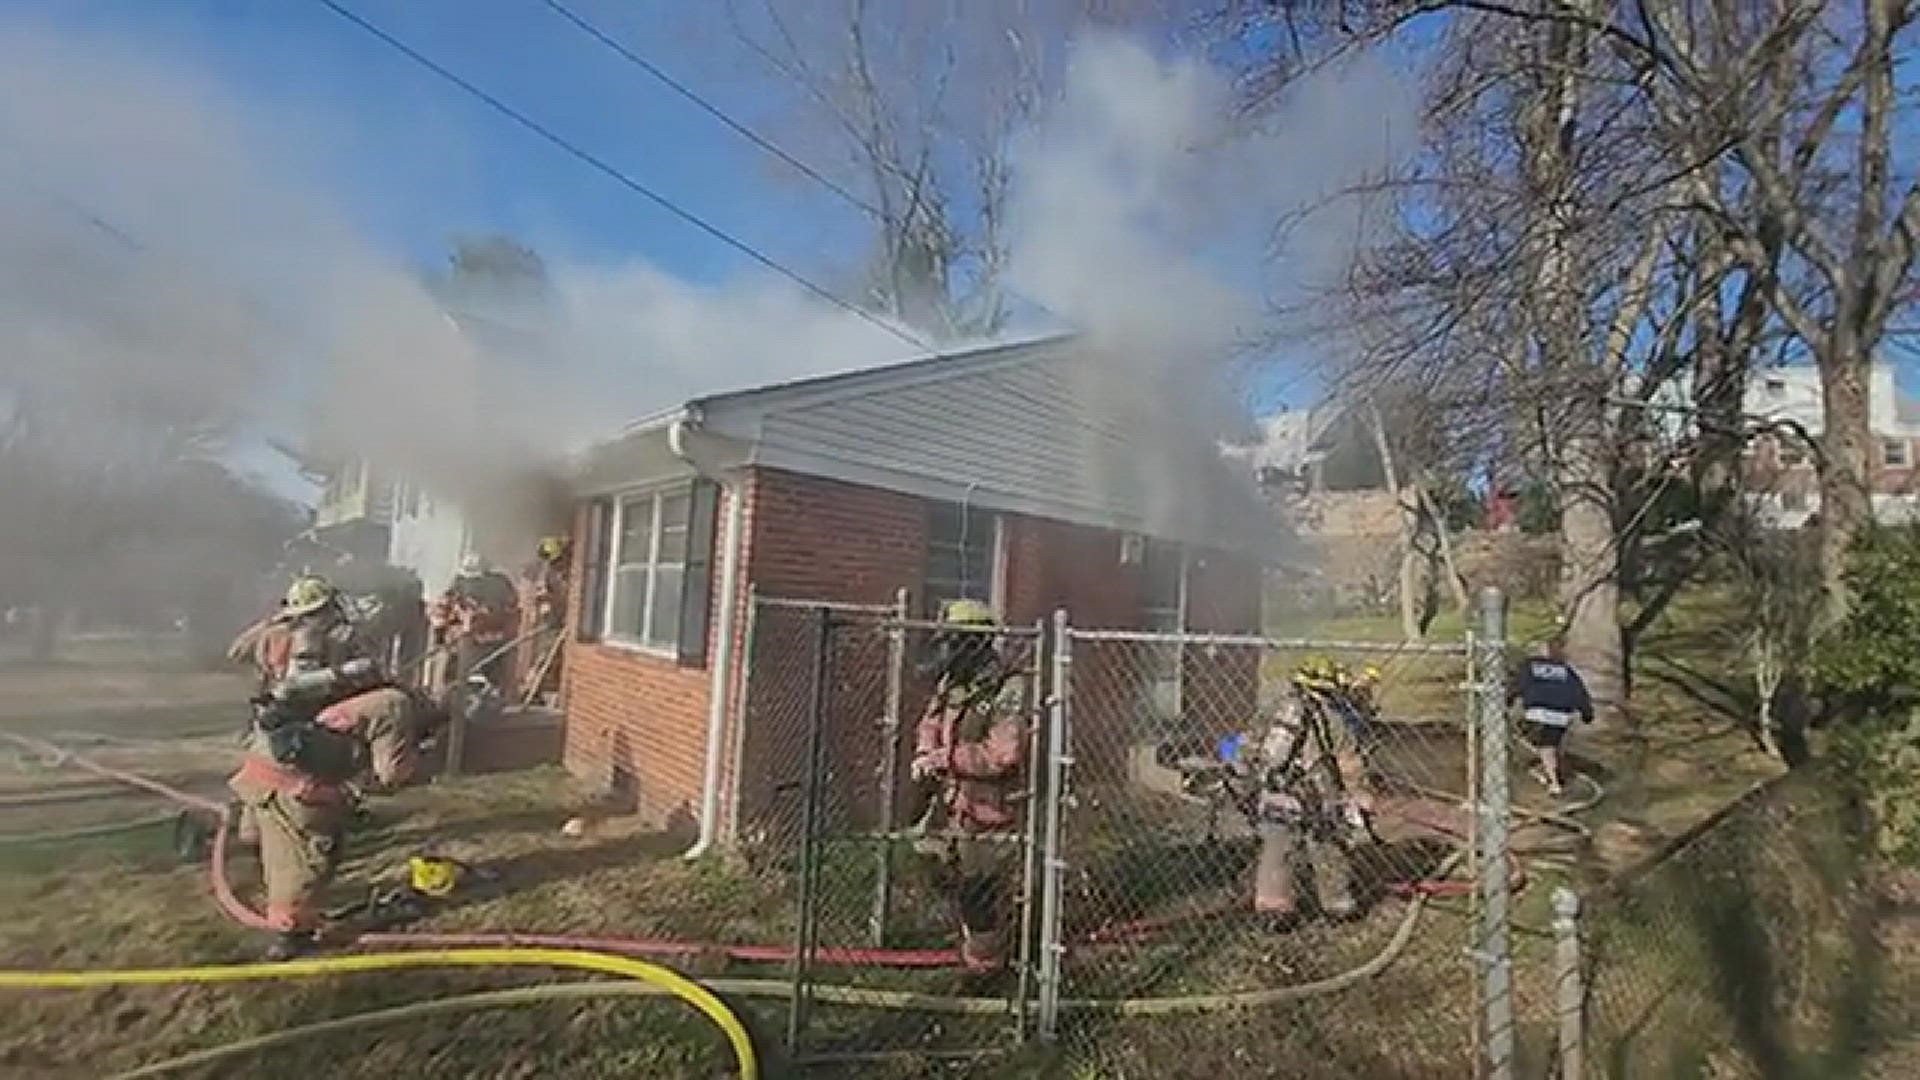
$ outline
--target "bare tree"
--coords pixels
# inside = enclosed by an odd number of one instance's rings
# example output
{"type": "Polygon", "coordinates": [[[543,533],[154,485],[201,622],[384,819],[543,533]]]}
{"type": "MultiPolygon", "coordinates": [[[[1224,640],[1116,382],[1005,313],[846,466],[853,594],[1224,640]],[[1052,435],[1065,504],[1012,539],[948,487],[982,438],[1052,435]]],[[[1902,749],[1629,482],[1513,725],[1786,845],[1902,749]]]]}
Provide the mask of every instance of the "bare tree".
{"type": "Polygon", "coordinates": [[[866,303],[923,331],[945,337],[987,334],[1001,328],[1010,312],[1002,281],[1006,259],[1010,145],[1055,85],[1072,35],[1091,26],[1168,27],[1211,5],[1170,0],[927,0],[910,4],[849,0],[827,6],[810,0],[727,0],[724,10],[733,34],[774,78],[799,94],[805,144],[793,148],[803,160],[849,185],[876,226],[868,272],[866,303]]]}

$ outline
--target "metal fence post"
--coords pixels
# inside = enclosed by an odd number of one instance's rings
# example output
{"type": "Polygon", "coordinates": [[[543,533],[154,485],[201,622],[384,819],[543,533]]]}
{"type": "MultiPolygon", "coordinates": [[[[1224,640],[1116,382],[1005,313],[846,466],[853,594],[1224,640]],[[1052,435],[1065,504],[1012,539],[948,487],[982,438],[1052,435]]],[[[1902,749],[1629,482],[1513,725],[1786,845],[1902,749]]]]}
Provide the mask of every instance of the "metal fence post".
{"type": "Polygon", "coordinates": [[[1483,1025],[1484,1075],[1491,1080],[1512,1080],[1514,1040],[1510,942],[1511,884],[1508,867],[1510,795],[1505,659],[1506,601],[1500,589],[1488,587],[1479,593],[1474,662],[1479,764],[1479,798],[1476,804],[1479,919],[1472,951],[1480,973],[1479,1011],[1483,1025]]]}
{"type": "MultiPolygon", "coordinates": [[[[1042,764],[1050,723],[1034,722],[1028,734],[1027,759],[1026,826],[1022,844],[1022,874],[1019,898],[1020,926],[1015,1007],[1018,1038],[1026,1042],[1031,1016],[1029,1009],[1037,965],[1034,956],[1038,913],[1036,890],[1040,880],[1041,830],[1044,797],[1042,764]]],[[[1032,677],[1026,680],[1025,715],[1042,722],[1042,710],[1050,718],[1051,695],[1041,684],[1042,673],[1052,656],[1047,619],[1039,619],[1034,625],[1032,677]]]]}
{"type": "Polygon", "coordinates": [[[896,593],[893,617],[896,624],[889,628],[884,714],[880,721],[883,745],[879,782],[879,831],[881,839],[876,849],[877,857],[875,888],[869,920],[869,940],[874,947],[883,947],[886,941],[889,921],[894,869],[897,789],[904,726],[902,717],[905,667],[907,658],[905,621],[910,615],[908,590],[902,586],[896,593]]]}
{"type": "Polygon", "coordinates": [[[1057,1036],[1062,964],[1064,949],[1061,932],[1062,878],[1065,867],[1061,845],[1062,821],[1072,760],[1068,737],[1070,713],[1071,637],[1065,609],[1055,611],[1052,624],[1053,638],[1046,750],[1045,819],[1042,858],[1041,934],[1039,962],[1039,991],[1036,1027],[1040,1039],[1051,1040],[1057,1036]]]}
{"type": "Polygon", "coordinates": [[[828,669],[833,619],[831,611],[823,605],[814,611],[814,652],[810,694],[800,862],[800,890],[786,1043],[789,1054],[797,1054],[811,999],[811,965],[817,937],[818,839],[824,742],[828,697],[828,669]]]}
{"type": "Polygon", "coordinates": [[[1553,892],[1556,978],[1558,1018],[1558,1055],[1562,1080],[1584,1080],[1584,1004],[1583,961],[1579,922],[1581,905],[1578,895],[1566,887],[1559,887],[1553,892]]]}

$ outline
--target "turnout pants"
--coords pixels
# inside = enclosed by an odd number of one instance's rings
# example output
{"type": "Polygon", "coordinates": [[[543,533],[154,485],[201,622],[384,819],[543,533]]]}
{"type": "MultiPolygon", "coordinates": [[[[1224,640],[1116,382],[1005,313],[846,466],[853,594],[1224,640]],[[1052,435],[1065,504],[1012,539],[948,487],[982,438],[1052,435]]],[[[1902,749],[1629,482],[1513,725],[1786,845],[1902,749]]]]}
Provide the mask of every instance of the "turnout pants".
{"type": "Polygon", "coordinates": [[[928,860],[936,888],[949,899],[962,927],[962,958],[971,964],[997,964],[1004,949],[1004,931],[1016,899],[1023,848],[1016,833],[989,833],[977,835],[952,835],[927,839],[919,850],[928,860]]]}
{"type": "Polygon", "coordinates": [[[1353,894],[1353,871],[1347,851],[1339,841],[1303,823],[1264,822],[1258,828],[1260,846],[1255,872],[1255,907],[1258,912],[1285,917],[1298,914],[1301,904],[1300,876],[1310,877],[1317,908],[1321,913],[1337,917],[1351,914],[1357,906],[1353,894]]]}
{"type": "Polygon", "coordinates": [[[344,801],[305,802],[292,792],[259,786],[240,776],[231,784],[242,805],[243,832],[256,832],[266,892],[266,919],[275,930],[308,931],[318,927],[321,897],[338,867],[349,812],[344,801]]]}

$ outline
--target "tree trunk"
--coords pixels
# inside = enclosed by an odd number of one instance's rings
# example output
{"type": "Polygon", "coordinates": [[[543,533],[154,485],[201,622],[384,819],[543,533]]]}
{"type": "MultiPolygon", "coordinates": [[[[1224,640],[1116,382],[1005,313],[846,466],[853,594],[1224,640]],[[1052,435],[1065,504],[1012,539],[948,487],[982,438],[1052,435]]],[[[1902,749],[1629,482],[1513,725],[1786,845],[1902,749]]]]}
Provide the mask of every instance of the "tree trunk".
{"type": "Polygon", "coordinates": [[[1424,636],[1419,611],[1420,586],[1419,559],[1415,546],[1417,523],[1414,516],[1418,509],[1409,506],[1403,497],[1383,419],[1377,406],[1368,406],[1370,425],[1386,488],[1398,511],[1401,551],[1398,578],[1399,602],[1403,639],[1416,640],[1424,636]]]}
{"type": "Polygon", "coordinates": [[[1463,616],[1470,611],[1471,604],[1464,576],[1459,570],[1454,554],[1446,519],[1428,493],[1424,483],[1420,483],[1416,488],[1416,495],[1434,528],[1440,565],[1439,569],[1448,587],[1456,608],[1463,616]]]}
{"type": "Polygon", "coordinates": [[[1601,717],[1616,717],[1625,699],[1624,652],[1619,618],[1618,554],[1610,498],[1610,471],[1603,446],[1596,434],[1567,439],[1561,448],[1555,470],[1562,500],[1560,609],[1567,621],[1565,628],[1569,657],[1580,670],[1601,717]]]}
{"type": "Polygon", "coordinates": [[[1822,630],[1836,626],[1845,616],[1849,601],[1844,576],[1847,556],[1854,538],[1872,522],[1871,481],[1870,364],[1859,354],[1851,334],[1844,326],[1835,326],[1831,352],[1820,358],[1823,404],[1820,489],[1817,533],[1822,595],[1816,627],[1822,630]]]}

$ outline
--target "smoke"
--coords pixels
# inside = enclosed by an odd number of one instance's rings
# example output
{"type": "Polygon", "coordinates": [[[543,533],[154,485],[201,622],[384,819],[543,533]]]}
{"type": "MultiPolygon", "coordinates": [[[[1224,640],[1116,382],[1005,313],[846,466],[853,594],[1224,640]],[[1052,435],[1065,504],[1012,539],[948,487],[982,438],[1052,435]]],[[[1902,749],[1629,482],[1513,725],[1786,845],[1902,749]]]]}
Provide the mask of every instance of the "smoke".
{"type": "MultiPolygon", "coordinates": [[[[649,264],[548,266],[545,304],[532,313],[450,301],[447,283],[404,265],[362,234],[334,191],[314,135],[341,121],[241,102],[227,89],[129,43],[44,29],[0,28],[0,468],[33,469],[71,485],[169,458],[220,457],[239,438],[262,433],[321,458],[357,456],[452,503],[493,506],[522,537],[551,526],[563,501],[545,467],[634,418],[701,394],[862,367],[912,354],[900,337],[766,274],[715,285],[690,285],[649,264]]],[[[1264,229],[1282,213],[1384,164],[1394,150],[1382,129],[1412,132],[1410,93],[1386,70],[1362,62],[1301,89],[1282,111],[1233,125],[1230,86],[1200,61],[1161,59],[1122,38],[1091,36],[1075,46],[1061,98],[1014,148],[1010,284],[1076,328],[1126,375],[1088,388],[1148,401],[1204,358],[1226,353],[1255,333],[1275,293],[1338,270],[1353,246],[1353,221],[1336,215],[1292,234],[1290,249],[1274,253],[1264,229]]],[[[48,538],[7,536],[5,553],[51,550],[48,538]]],[[[23,559],[0,558],[0,584],[30,575],[23,559]]],[[[1170,498],[1182,486],[1177,472],[1155,482],[1170,498]]]]}
{"type": "MultiPolygon", "coordinates": [[[[1367,55],[1300,81],[1277,106],[1252,118],[1242,114],[1225,74],[1192,57],[1162,59],[1131,38],[1096,33],[1080,39],[1071,53],[1062,96],[1017,146],[1010,216],[1013,232],[1009,276],[1012,286],[1077,327],[1102,362],[1091,366],[1079,390],[1110,413],[1133,418],[1128,429],[1155,471],[1134,477],[1119,455],[1090,452],[1101,488],[1142,487],[1149,519],[1156,525],[1187,524],[1219,503],[1200,494],[1220,490],[1220,466],[1207,435],[1238,437],[1245,421],[1246,401],[1229,395],[1236,357],[1265,372],[1302,357],[1248,352],[1278,332],[1276,312],[1312,296],[1343,276],[1367,235],[1365,205],[1341,194],[1384,171],[1410,148],[1418,117],[1414,83],[1367,55]]],[[[1311,353],[1323,343],[1304,342],[1298,352],[1311,353]]]]}

